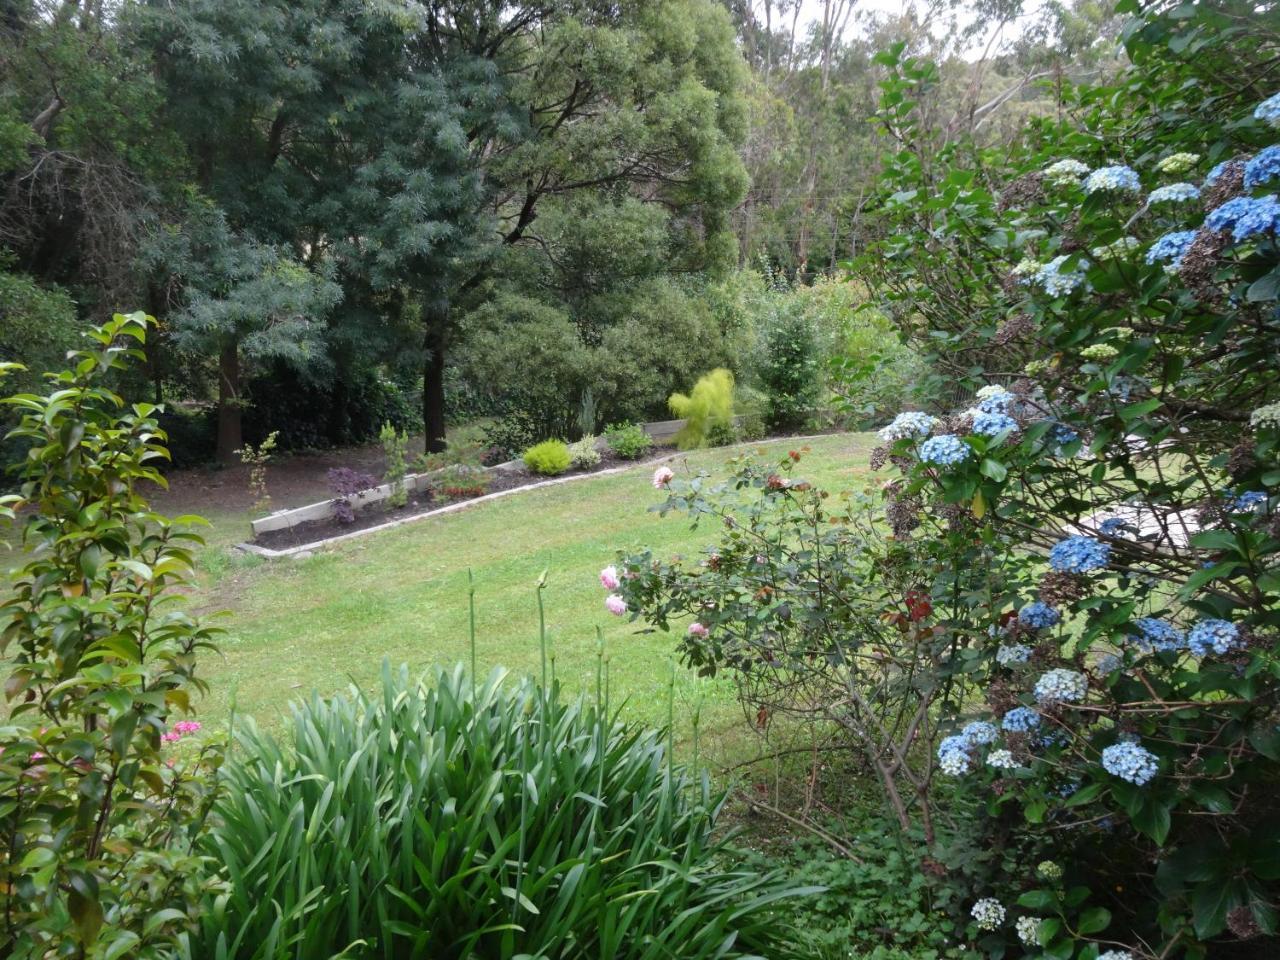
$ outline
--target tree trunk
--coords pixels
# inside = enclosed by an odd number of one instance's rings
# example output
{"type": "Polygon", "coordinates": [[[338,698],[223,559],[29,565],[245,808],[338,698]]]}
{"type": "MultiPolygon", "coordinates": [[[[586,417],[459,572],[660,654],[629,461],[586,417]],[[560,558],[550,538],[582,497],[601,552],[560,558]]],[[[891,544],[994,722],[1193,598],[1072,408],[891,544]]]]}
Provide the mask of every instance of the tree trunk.
{"type": "Polygon", "coordinates": [[[219,369],[218,425],[217,436],[217,460],[224,465],[232,463],[236,458],[236,451],[242,447],[240,388],[240,369],[237,344],[233,339],[223,345],[220,356],[219,369]]]}
{"type": "Polygon", "coordinates": [[[445,447],[446,426],[445,417],[445,352],[449,313],[449,300],[443,299],[425,310],[426,328],[424,338],[425,357],[424,362],[423,407],[425,451],[429,453],[443,451],[445,447]]]}

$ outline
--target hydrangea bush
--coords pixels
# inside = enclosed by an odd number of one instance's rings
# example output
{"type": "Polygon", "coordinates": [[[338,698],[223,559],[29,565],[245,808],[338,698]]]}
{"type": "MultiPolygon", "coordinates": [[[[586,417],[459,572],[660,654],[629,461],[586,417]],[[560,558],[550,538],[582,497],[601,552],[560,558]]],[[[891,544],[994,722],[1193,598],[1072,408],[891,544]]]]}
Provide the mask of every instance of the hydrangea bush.
{"type": "MultiPolygon", "coordinates": [[[[720,541],[696,564],[636,554],[620,561],[628,613],[660,628],[685,617],[707,627],[706,636],[682,635],[684,658],[705,669],[734,669],[745,699],[775,711],[820,712],[878,761],[887,796],[912,816],[931,817],[934,798],[954,788],[982,801],[993,843],[1035,842],[1053,856],[972,889],[966,934],[992,956],[1048,956],[1064,960],[1209,958],[1231,941],[1276,938],[1280,895],[1280,364],[1280,148],[1275,95],[1259,103],[1224,81],[1227,64],[1275,55],[1245,41],[1222,8],[1158,6],[1127,33],[1134,70],[1123,86],[1077,93],[1071,120],[1045,120],[1041,145],[1017,158],[985,157],[1005,178],[944,165],[961,151],[905,148],[890,161],[886,238],[855,267],[876,279],[887,311],[930,349],[939,376],[968,384],[970,399],[948,410],[906,410],[884,428],[872,465],[881,471],[882,523],[870,527],[856,497],[832,504],[788,466],[740,466],[729,484],[673,480],[666,505],[721,524],[720,541]],[[876,722],[910,736],[882,737],[876,722]]],[[[912,143],[911,115],[937,76],[896,49],[887,55],[886,125],[903,143],[912,143]]]]}

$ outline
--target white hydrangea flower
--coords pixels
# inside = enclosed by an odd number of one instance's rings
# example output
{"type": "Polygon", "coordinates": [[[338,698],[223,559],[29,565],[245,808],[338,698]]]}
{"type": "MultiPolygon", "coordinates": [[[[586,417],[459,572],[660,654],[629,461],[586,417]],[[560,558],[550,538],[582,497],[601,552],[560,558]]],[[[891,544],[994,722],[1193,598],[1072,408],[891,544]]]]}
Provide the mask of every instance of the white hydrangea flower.
{"type": "Polygon", "coordinates": [[[1023,916],[1016,921],[1015,928],[1019,940],[1025,945],[1034,947],[1042,945],[1040,929],[1042,918],[1023,916]]]}
{"type": "Polygon", "coordinates": [[[1266,427],[1280,427],[1280,402],[1275,402],[1258,408],[1253,411],[1250,418],[1250,423],[1253,428],[1266,427]]]}
{"type": "Polygon", "coordinates": [[[1068,158],[1054,163],[1045,169],[1043,173],[1044,178],[1055,185],[1069,185],[1078,183],[1080,179],[1088,173],[1090,169],[1087,165],[1077,160],[1068,158]]]}
{"type": "Polygon", "coordinates": [[[913,411],[907,411],[898,414],[893,421],[881,429],[878,434],[882,441],[890,443],[905,438],[925,438],[939,422],[935,417],[921,412],[913,411]]]}
{"type": "Polygon", "coordinates": [[[977,901],[972,908],[971,913],[979,928],[985,930],[997,930],[1005,919],[1006,911],[1003,905],[997,900],[993,898],[984,898],[977,901]]]}
{"type": "Polygon", "coordinates": [[[998,769],[1018,769],[1021,765],[1014,756],[1010,750],[1001,748],[991,751],[988,756],[986,761],[989,766],[998,769]]]}
{"type": "Polygon", "coordinates": [[[1200,160],[1200,154],[1186,152],[1179,152],[1166,157],[1157,162],[1154,167],[1157,172],[1172,175],[1182,174],[1193,168],[1200,160]]]}

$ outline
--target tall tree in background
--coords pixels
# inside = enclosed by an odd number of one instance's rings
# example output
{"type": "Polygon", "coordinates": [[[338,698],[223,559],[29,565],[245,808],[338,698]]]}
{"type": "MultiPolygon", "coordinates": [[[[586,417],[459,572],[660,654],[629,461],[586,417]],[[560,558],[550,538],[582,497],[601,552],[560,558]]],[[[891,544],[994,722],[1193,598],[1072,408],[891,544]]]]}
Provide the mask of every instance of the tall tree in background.
{"type": "Polygon", "coordinates": [[[683,266],[691,270],[724,259],[733,246],[728,217],[746,185],[735,147],[743,125],[736,93],[742,70],[727,17],[708,0],[667,0],[654,4],[474,2],[370,5],[352,0],[305,0],[301,3],[189,0],[148,6],[144,29],[157,53],[174,123],[185,134],[203,188],[223,207],[233,228],[265,241],[289,246],[312,263],[331,259],[345,293],[342,322],[402,330],[407,318],[420,330],[428,449],[443,446],[446,365],[459,305],[481,296],[502,248],[533,241],[530,230],[545,202],[577,194],[628,196],[667,208],[683,266]]]}

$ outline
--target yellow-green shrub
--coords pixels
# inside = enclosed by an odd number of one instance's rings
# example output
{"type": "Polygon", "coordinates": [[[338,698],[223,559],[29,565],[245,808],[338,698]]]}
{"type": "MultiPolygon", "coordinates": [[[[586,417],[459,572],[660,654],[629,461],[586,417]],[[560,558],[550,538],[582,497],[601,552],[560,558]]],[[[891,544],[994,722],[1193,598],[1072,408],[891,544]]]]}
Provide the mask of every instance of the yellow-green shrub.
{"type": "Polygon", "coordinates": [[[692,449],[706,446],[711,437],[722,437],[732,434],[734,398],[734,376],[728,369],[718,368],[700,378],[689,395],[675,393],[669,399],[669,408],[678,417],[687,419],[686,425],[676,436],[676,442],[680,449],[692,449]]]}
{"type": "Polygon", "coordinates": [[[529,448],[523,455],[524,464],[533,472],[545,475],[556,475],[564,472],[570,467],[572,459],[568,446],[564,441],[554,439],[541,442],[529,448]]]}

